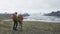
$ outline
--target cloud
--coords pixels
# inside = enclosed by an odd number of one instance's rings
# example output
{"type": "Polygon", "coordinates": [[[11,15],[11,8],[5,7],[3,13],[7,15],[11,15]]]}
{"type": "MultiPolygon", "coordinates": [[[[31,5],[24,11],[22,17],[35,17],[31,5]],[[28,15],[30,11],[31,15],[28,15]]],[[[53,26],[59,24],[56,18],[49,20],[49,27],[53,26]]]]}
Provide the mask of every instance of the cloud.
{"type": "Polygon", "coordinates": [[[60,10],[60,3],[59,5],[60,1],[60,0],[0,0],[0,12],[10,12],[11,13],[16,11],[19,12],[23,12],[27,11],[28,13],[28,11],[33,12],[33,13],[38,11],[39,12],[49,12],[53,10],[60,10]]]}

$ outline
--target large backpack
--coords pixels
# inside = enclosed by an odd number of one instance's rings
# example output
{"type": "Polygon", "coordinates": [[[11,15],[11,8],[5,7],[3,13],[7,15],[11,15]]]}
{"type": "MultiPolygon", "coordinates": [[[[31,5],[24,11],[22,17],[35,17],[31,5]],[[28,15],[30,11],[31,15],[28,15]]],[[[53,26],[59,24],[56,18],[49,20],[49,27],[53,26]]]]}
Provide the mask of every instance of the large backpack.
{"type": "Polygon", "coordinates": [[[21,15],[18,16],[18,21],[23,21],[23,16],[21,15]]]}
{"type": "Polygon", "coordinates": [[[12,14],[12,19],[15,20],[16,16],[15,14],[12,14]]]}

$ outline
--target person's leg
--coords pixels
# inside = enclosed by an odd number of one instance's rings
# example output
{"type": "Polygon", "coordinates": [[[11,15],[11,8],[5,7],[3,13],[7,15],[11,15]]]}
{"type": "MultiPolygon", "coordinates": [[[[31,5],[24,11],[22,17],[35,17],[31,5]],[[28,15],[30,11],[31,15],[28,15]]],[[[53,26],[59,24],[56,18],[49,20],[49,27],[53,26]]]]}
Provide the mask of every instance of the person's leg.
{"type": "Polygon", "coordinates": [[[22,22],[21,24],[21,31],[22,29],[22,22]]]}
{"type": "Polygon", "coordinates": [[[13,30],[15,30],[15,19],[14,21],[13,30]]]}
{"type": "Polygon", "coordinates": [[[18,25],[17,21],[16,20],[16,26],[15,24],[16,30],[18,25]]]}
{"type": "Polygon", "coordinates": [[[20,25],[22,31],[22,23],[23,22],[19,21],[19,25],[20,25]]]}
{"type": "Polygon", "coordinates": [[[16,30],[17,30],[17,25],[18,25],[16,20],[14,20],[14,24],[13,29],[16,30]]]}

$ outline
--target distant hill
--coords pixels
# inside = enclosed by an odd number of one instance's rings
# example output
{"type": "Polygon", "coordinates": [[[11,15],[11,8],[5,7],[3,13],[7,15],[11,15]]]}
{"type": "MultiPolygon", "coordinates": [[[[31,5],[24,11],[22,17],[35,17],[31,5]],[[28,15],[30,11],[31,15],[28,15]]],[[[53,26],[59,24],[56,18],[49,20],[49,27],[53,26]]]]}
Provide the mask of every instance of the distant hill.
{"type": "Polygon", "coordinates": [[[53,12],[46,14],[43,15],[47,16],[55,16],[60,17],[60,11],[56,11],[58,12],[53,12]]]}
{"type": "MultiPolygon", "coordinates": [[[[7,13],[1,14],[0,12],[0,19],[4,19],[2,18],[7,19],[5,18],[10,19],[11,19],[11,14],[5,14],[7,13]]],[[[31,16],[27,13],[25,13],[21,15],[25,16],[23,17],[31,16]]]]}
{"type": "Polygon", "coordinates": [[[5,20],[5,18],[10,19],[11,19],[11,14],[0,14],[0,19],[4,18],[5,20]]]}
{"type": "Polygon", "coordinates": [[[25,17],[30,16],[28,13],[24,13],[23,16],[25,17]]]}

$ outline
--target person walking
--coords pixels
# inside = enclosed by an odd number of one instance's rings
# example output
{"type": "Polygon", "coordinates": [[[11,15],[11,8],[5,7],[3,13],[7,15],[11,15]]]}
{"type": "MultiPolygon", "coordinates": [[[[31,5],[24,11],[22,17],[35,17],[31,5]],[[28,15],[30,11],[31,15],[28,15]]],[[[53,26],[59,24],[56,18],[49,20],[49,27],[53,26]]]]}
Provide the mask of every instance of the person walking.
{"type": "Polygon", "coordinates": [[[18,19],[19,25],[21,28],[22,31],[22,26],[23,22],[22,24],[23,20],[23,15],[21,13],[19,16],[18,14],[18,19]]]}
{"type": "Polygon", "coordinates": [[[13,30],[17,30],[18,23],[17,22],[17,12],[16,11],[13,15],[12,13],[12,18],[14,23],[13,28],[13,30]]]}

